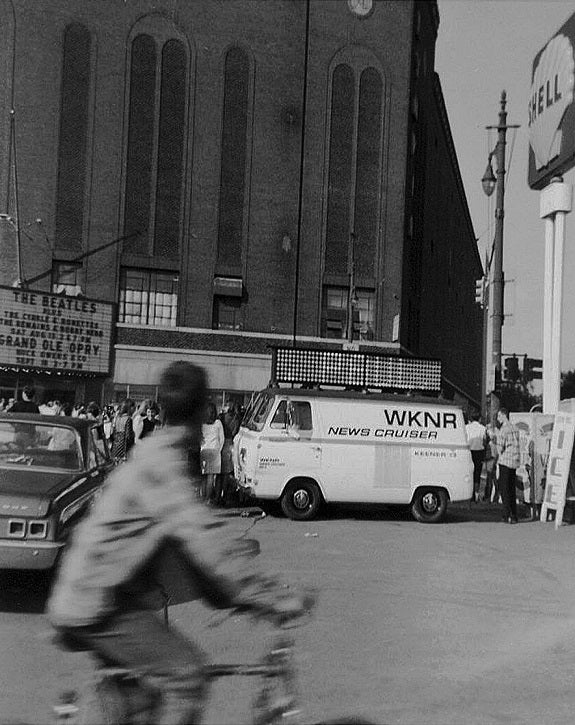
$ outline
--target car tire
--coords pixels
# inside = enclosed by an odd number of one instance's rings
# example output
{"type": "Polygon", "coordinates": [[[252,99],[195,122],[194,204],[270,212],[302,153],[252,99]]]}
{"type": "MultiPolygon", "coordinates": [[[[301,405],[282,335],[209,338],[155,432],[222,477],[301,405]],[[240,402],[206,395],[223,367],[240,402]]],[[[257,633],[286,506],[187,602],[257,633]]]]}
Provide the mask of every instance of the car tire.
{"type": "Polygon", "coordinates": [[[445,516],[448,504],[448,496],[445,490],[440,488],[427,487],[419,489],[415,494],[411,506],[411,513],[416,520],[423,523],[439,523],[445,516]]]}
{"type": "Polygon", "coordinates": [[[319,487],[315,482],[308,479],[298,479],[289,483],[286,487],[281,498],[281,508],[285,516],[293,520],[306,521],[313,519],[316,515],[322,503],[322,496],[319,487]]]}

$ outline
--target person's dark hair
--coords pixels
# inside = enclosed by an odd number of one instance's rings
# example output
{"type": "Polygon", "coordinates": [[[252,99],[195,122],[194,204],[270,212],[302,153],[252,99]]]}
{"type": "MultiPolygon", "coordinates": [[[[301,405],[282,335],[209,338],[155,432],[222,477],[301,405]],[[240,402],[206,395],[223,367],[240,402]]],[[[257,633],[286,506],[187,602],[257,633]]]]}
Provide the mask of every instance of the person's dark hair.
{"type": "Polygon", "coordinates": [[[128,398],[122,401],[118,410],[118,415],[126,414],[131,415],[133,408],[134,404],[132,400],[128,398]]]}
{"type": "Polygon", "coordinates": [[[158,396],[159,402],[162,408],[164,421],[171,425],[178,424],[197,424],[201,423],[205,408],[207,393],[207,384],[205,372],[202,368],[189,362],[180,360],[172,363],[163,371],[160,378],[158,396]]]}
{"type": "Polygon", "coordinates": [[[205,407],[205,412],[204,423],[211,424],[215,422],[217,418],[217,409],[214,403],[210,401],[205,407]]]}
{"type": "Polygon", "coordinates": [[[509,417],[509,413],[508,409],[504,407],[500,407],[498,411],[500,413],[506,417],[509,417]]]}
{"type": "Polygon", "coordinates": [[[473,421],[479,421],[480,419],[480,412],[477,410],[473,410],[470,414],[470,420],[473,421]]]}
{"type": "Polygon", "coordinates": [[[62,405],[62,411],[65,416],[70,416],[72,412],[72,407],[70,403],[66,402],[65,401],[62,405]]]}
{"type": "Polygon", "coordinates": [[[87,405],[86,411],[95,417],[99,416],[100,412],[100,408],[98,404],[96,402],[92,401],[87,405]]]}
{"type": "Polygon", "coordinates": [[[25,394],[28,399],[31,400],[34,398],[35,392],[35,388],[31,385],[26,385],[23,389],[23,394],[25,394]]]}

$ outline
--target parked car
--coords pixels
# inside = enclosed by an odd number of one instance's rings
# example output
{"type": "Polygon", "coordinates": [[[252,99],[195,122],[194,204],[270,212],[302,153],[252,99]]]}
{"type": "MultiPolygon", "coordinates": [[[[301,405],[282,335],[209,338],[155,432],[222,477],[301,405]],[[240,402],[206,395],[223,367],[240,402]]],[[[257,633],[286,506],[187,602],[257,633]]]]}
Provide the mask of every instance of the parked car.
{"type": "Polygon", "coordinates": [[[8,413],[0,415],[0,569],[26,569],[45,570],[53,567],[71,531],[97,495],[113,463],[101,425],[92,420],[66,417],[8,413]]]}

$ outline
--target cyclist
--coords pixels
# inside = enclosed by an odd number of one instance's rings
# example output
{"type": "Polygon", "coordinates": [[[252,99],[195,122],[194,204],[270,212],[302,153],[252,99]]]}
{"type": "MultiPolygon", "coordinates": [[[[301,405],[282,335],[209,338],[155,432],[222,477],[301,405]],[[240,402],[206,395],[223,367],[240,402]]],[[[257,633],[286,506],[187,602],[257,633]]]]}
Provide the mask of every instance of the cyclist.
{"type": "MultiPolygon", "coordinates": [[[[167,629],[157,614],[158,598],[152,595],[161,577],[163,555],[169,546],[176,546],[185,557],[190,576],[200,594],[211,606],[219,608],[238,607],[287,621],[303,614],[303,601],[294,596],[280,598],[270,590],[269,581],[244,560],[234,557],[224,527],[195,495],[188,459],[189,448],[199,446],[202,419],[206,402],[206,379],[202,369],[188,362],[175,361],[163,371],[160,382],[159,393],[165,425],[147,438],[126,464],[114,470],[88,517],[81,522],[65,555],[47,606],[50,619],[64,640],[72,647],[90,650],[103,662],[139,673],[145,697],[150,709],[150,722],[166,725],[200,722],[207,693],[207,682],[202,670],[207,658],[198,646],[175,629],[167,629]]],[[[129,723],[129,701],[124,715],[129,723]]]]}

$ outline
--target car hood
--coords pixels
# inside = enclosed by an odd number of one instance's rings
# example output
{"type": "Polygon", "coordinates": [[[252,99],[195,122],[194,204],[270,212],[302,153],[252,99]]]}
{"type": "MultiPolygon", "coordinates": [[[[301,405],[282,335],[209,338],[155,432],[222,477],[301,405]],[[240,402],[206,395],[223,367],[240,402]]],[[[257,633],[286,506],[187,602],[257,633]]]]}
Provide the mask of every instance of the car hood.
{"type": "Polygon", "coordinates": [[[43,471],[33,469],[1,468],[0,473],[0,515],[41,516],[47,513],[51,500],[59,493],[63,491],[78,478],[78,473],[43,471]]]}

